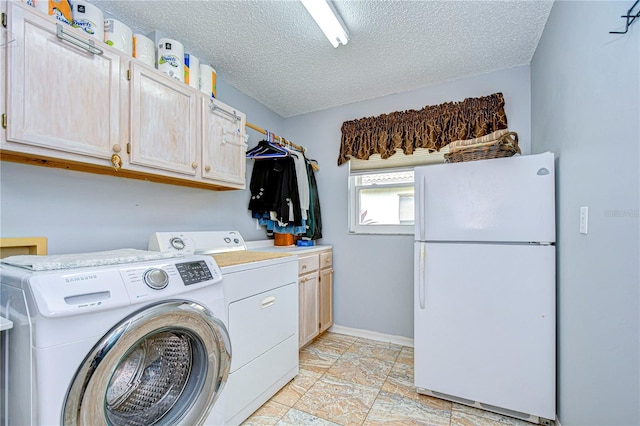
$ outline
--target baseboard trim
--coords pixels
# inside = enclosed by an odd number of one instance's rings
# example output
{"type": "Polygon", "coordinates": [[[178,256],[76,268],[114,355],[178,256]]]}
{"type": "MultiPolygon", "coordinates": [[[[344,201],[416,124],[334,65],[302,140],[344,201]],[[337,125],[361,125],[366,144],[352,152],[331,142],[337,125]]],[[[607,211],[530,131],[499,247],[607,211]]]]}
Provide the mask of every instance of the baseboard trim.
{"type": "Polygon", "coordinates": [[[373,331],[361,329],[352,328],[334,324],[328,331],[337,333],[374,340],[384,342],[388,342],[404,346],[412,347],[414,346],[414,342],[412,338],[401,336],[385,334],[373,331]]]}

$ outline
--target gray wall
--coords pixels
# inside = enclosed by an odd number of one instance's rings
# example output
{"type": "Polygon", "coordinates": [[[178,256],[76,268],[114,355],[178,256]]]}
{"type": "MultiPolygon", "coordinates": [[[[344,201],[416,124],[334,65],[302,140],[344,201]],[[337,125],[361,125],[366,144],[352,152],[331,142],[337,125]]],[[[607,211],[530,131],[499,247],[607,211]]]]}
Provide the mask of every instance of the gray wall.
{"type": "Polygon", "coordinates": [[[530,143],[530,78],[528,66],[523,66],[408,92],[392,95],[286,119],[285,135],[308,148],[308,157],[319,160],[321,168],[317,175],[322,211],[324,243],[334,245],[334,322],[338,325],[399,336],[413,337],[413,236],[348,235],[347,203],[348,165],[337,166],[342,122],[349,120],[412,108],[416,109],[449,101],[460,101],[467,97],[478,97],[500,91],[504,94],[509,128],[518,132],[523,151],[528,154],[530,143]]]}
{"type": "MultiPolygon", "coordinates": [[[[323,243],[334,245],[335,284],[334,303],[336,324],[405,337],[413,337],[412,306],[412,236],[350,236],[347,232],[347,189],[348,167],[336,165],[340,139],[340,127],[343,121],[401,110],[486,95],[499,91],[504,93],[509,127],[518,132],[523,152],[528,153],[530,149],[530,78],[528,65],[408,92],[402,93],[300,116],[285,120],[240,92],[220,81],[218,91],[221,100],[247,113],[248,120],[307,147],[309,157],[319,160],[321,170],[317,174],[323,217],[323,243]]],[[[220,192],[1,162],[0,167],[0,232],[3,237],[47,236],[50,254],[103,250],[127,247],[145,249],[150,233],[165,230],[239,230],[247,240],[264,239],[264,232],[256,229],[247,209],[248,191],[220,192]]],[[[250,148],[262,137],[250,130],[250,148]]],[[[253,163],[247,162],[248,182],[253,163]]]]}
{"type": "MultiPolygon", "coordinates": [[[[220,192],[55,169],[0,162],[0,233],[2,237],[44,236],[48,238],[49,254],[107,250],[126,247],[146,249],[149,235],[155,231],[186,230],[239,230],[246,239],[263,239],[265,232],[257,230],[248,210],[248,191],[230,191],[220,192]]],[[[284,119],[219,79],[218,89],[219,99],[246,113],[252,123],[281,135],[284,119]]],[[[249,147],[254,146],[263,136],[249,129],[249,147]]],[[[249,176],[252,164],[248,160],[247,165],[249,176]]]]}
{"type": "Polygon", "coordinates": [[[627,35],[610,35],[609,31],[618,30],[624,21],[620,18],[634,2],[556,2],[531,65],[532,109],[532,152],[553,151],[557,154],[557,233],[558,261],[557,284],[558,316],[558,415],[562,426],[585,425],[640,425],[639,316],[639,200],[640,188],[639,165],[640,25],[634,24],[627,35]],[[589,206],[589,234],[579,234],[579,208],[589,206]]]}

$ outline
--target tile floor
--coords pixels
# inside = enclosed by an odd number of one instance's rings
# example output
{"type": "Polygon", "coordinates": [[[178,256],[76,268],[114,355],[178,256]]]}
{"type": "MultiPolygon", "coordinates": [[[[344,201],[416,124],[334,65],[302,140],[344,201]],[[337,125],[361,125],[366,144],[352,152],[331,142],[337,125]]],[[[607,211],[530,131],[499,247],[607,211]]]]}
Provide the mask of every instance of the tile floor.
{"type": "Polygon", "coordinates": [[[532,423],[435,398],[417,394],[413,385],[413,348],[333,333],[325,333],[300,351],[299,374],[244,422],[242,426],[265,425],[397,425],[478,426],[532,426],[532,423]]]}

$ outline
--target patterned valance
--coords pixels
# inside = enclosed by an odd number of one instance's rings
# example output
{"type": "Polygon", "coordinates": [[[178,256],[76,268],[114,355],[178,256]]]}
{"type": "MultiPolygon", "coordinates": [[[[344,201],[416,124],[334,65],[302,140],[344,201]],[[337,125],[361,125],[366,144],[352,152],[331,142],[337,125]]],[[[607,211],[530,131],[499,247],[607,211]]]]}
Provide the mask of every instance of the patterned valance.
{"type": "Polygon", "coordinates": [[[496,93],[488,96],[477,98],[468,98],[460,102],[449,102],[433,106],[427,106],[420,110],[411,110],[396,112],[344,122],[342,126],[342,134],[338,165],[344,164],[351,158],[366,160],[373,154],[380,154],[382,159],[390,158],[399,148],[406,155],[411,155],[416,148],[425,148],[431,151],[438,151],[449,143],[457,140],[470,139],[483,136],[498,130],[507,128],[507,119],[504,109],[504,99],[502,93],[496,93]]]}

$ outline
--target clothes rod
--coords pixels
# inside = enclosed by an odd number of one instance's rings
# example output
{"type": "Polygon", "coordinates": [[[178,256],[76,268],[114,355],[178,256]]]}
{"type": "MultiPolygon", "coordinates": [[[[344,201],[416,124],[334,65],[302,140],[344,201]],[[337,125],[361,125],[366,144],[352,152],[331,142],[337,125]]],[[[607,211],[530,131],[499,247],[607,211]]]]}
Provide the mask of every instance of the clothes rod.
{"type": "MultiPolygon", "coordinates": [[[[287,145],[303,153],[306,153],[306,148],[303,147],[283,138],[272,133],[273,138],[279,141],[282,145],[287,145]]],[[[246,126],[262,134],[266,135],[267,131],[264,129],[253,124],[249,122],[246,122],[246,126]]],[[[311,159],[310,164],[314,171],[319,171],[320,169],[318,165],[315,161],[311,159]]]]}
{"type": "MultiPolygon", "coordinates": [[[[272,135],[276,140],[280,141],[280,143],[288,145],[295,149],[300,151],[304,153],[306,150],[305,148],[272,133],[272,135]]],[[[246,126],[256,131],[265,135],[268,134],[266,130],[259,127],[248,122],[246,122],[246,126]]]]}

